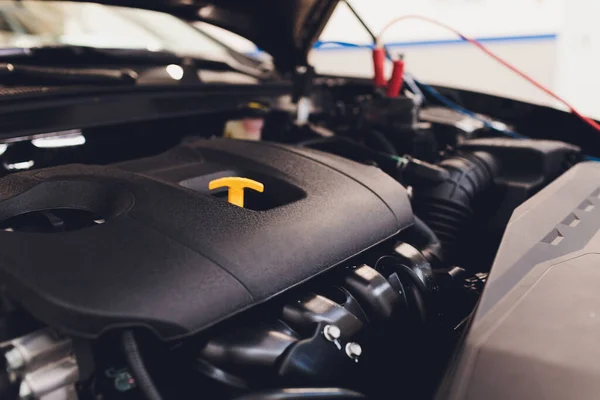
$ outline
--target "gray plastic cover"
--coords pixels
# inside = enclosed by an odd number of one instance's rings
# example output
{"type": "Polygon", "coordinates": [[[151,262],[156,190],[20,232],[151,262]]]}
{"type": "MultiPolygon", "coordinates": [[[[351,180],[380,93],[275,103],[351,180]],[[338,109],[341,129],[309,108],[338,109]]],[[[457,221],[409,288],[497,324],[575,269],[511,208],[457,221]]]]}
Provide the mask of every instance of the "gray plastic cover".
{"type": "Polygon", "coordinates": [[[583,163],[576,166],[517,209],[510,220],[470,330],[438,396],[439,399],[511,399],[578,400],[599,398],[600,388],[600,163],[583,163]]]}

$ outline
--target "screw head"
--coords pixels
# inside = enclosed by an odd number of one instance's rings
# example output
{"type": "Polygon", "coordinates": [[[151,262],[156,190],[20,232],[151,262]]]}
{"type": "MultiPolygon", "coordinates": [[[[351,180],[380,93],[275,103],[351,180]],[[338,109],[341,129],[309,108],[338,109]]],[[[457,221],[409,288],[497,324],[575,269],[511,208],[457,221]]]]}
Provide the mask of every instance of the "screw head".
{"type": "Polygon", "coordinates": [[[334,342],[337,340],[341,337],[341,331],[339,327],[335,325],[326,325],[323,330],[323,334],[327,341],[334,342]]]}
{"type": "Polygon", "coordinates": [[[345,351],[348,357],[352,359],[356,360],[361,356],[362,352],[362,348],[359,343],[353,342],[348,342],[345,347],[345,351]]]}

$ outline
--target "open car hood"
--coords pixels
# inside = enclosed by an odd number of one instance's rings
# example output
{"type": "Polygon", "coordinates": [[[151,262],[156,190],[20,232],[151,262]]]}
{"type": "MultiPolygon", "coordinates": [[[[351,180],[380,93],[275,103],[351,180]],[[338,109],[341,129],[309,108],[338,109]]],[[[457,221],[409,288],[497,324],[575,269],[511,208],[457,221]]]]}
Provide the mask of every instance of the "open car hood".
{"type": "Polygon", "coordinates": [[[218,26],[242,36],[254,42],[258,47],[272,55],[277,69],[283,73],[288,72],[297,66],[306,64],[308,52],[318,37],[339,0],[85,0],[88,2],[153,10],[168,13],[189,21],[203,21],[218,26]]]}

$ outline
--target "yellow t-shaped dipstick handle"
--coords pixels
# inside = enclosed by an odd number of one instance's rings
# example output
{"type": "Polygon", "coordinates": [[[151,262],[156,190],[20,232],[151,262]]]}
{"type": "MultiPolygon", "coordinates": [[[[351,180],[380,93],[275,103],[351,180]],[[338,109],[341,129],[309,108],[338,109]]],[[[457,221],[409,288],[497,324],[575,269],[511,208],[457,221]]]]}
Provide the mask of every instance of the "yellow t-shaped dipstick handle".
{"type": "Polygon", "coordinates": [[[247,188],[260,192],[264,192],[264,185],[261,183],[247,178],[233,177],[224,177],[209,182],[209,190],[211,190],[223,187],[228,187],[228,201],[233,204],[243,208],[244,206],[244,189],[247,188]]]}

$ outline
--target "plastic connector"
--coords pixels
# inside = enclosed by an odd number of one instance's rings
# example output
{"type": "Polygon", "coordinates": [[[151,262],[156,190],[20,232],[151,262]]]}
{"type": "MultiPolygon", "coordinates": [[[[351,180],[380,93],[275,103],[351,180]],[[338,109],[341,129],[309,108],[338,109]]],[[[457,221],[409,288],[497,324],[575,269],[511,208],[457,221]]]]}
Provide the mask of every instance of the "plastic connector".
{"type": "Polygon", "coordinates": [[[399,180],[404,184],[414,186],[437,184],[445,181],[450,178],[450,173],[445,169],[433,164],[428,163],[406,155],[402,158],[406,160],[398,164],[399,174],[399,180]]]}

